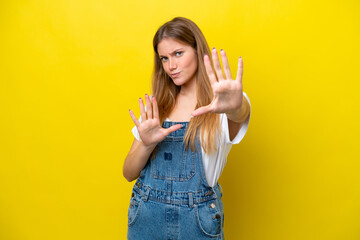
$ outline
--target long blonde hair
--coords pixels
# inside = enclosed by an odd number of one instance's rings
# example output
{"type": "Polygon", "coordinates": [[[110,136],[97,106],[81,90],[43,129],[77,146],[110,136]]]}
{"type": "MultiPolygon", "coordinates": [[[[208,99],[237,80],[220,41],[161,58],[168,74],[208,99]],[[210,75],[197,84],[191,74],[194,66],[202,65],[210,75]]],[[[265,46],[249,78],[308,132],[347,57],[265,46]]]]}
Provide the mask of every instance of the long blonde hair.
{"type": "MultiPolygon", "coordinates": [[[[212,88],[207,74],[203,58],[206,53],[210,58],[212,67],[214,72],[213,59],[209,47],[205,38],[198,26],[192,21],[183,17],[176,17],[161,26],[157,31],[153,39],[154,57],[154,67],[152,79],[152,91],[158,103],[160,123],[162,124],[174,108],[176,102],[176,98],[180,91],[181,86],[177,86],[167,74],[164,70],[159,56],[157,47],[160,41],[165,38],[173,38],[191,46],[195,50],[198,64],[196,75],[197,93],[197,101],[196,108],[210,104],[213,98],[212,88]]],[[[186,149],[190,147],[192,151],[196,151],[195,140],[196,136],[201,127],[201,144],[204,150],[208,154],[217,151],[216,142],[216,138],[220,131],[220,118],[218,114],[214,113],[206,113],[190,119],[190,121],[184,139],[186,149]]],[[[155,157],[156,148],[152,156],[155,157]]]]}

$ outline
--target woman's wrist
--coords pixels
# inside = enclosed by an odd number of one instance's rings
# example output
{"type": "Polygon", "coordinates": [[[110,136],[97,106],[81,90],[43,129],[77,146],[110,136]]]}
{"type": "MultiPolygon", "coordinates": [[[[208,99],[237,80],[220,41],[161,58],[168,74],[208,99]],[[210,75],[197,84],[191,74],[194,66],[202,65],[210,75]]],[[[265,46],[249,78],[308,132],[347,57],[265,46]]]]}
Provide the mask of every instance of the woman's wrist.
{"type": "Polygon", "coordinates": [[[240,107],[240,108],[234,110],[227,113],[226,114],[228,119],[234,122],[236,122],[240,123],[244,121],[248,115],[249,113],[250,107],[249,109],[249,104],[247,101],[247,100],[243,94],[243,96],[242,103],[240,107]]]}
{"type": "Polygon", "coordinates": [[[141,141],[141,144],[144,149],[145,150],[149,152],[152,152],[157,145],[157,143],[153,144],[146,145],[145,143],[141,141]]]}

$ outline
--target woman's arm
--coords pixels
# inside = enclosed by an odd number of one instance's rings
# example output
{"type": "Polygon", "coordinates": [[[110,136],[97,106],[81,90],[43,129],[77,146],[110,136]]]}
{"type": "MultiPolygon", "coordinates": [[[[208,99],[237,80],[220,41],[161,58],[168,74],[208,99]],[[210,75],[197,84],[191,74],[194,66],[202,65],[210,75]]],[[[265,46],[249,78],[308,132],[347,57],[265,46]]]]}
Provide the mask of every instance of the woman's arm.
{"type": "Polygon", "coordinates": [[[150,156],[156,145],[154,146],[146,146],[141,142],[137,140],[134,137],[133,143],[127,156],[124,163],[123,170],[123,176],[130,182],[138,178],[140,174],[140,173],[145,166],[150,156]]]}

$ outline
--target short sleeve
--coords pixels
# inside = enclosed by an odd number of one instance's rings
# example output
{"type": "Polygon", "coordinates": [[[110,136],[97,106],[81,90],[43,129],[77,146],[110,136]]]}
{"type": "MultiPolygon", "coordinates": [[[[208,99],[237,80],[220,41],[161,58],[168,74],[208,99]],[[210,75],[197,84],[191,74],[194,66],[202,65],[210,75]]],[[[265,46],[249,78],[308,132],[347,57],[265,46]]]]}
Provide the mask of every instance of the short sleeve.
{"type": "Polygon", "coordinates": [[[247,131],[250,119],[251,111],[251,106],[250,101],[246,93],[244,91],[243,94],[249,103],[250,107],[250,111],[249,115],[242,125],[234,139],[231,141],[230,142],[229,132],[228,121],[227,117],[225,113],[222,114],[221,119],[221,123],[222,131],[224,132],[225,136],[225,140],[226,144],[238,144],[244,137],[247,131]]]}
{"type": "MultiPolygon", "coordinates": [[[[139,134],[138,130],[136,126],[134,126],[131,131],[136,139],[141,142],[142,142],[142,141],[139,134]]],[[[139,118],[140,119],[138,119],[141,124],[142,121],[141,114],[139,118]]],[[[146,113],[146,104],[144,107],[146,113]]]]}
{"type": "MultiPolygon", "coordinates": [[[[136,139],[141,142],[142,141],[139,134],[138,130],[136,126],[134,126],[131,131],[136,139]]],[[[142,120],[141,117],[140,115],[139,122],[143,121],[142,120]]]]}

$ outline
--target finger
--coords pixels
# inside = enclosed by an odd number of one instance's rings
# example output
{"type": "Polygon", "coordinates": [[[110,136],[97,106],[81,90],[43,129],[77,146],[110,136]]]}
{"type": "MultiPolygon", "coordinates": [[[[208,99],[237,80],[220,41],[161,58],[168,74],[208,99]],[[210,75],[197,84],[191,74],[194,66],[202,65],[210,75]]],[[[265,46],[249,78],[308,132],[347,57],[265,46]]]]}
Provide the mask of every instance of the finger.
{"type": "Polygon", "coordinates": [[[209,77],[209,79],[212,86],[214,84],[217,83],[216,75],[215,74],[211,66],[211,64],[210,59],[208,55],[205,55],[204,58],[204,62],[207,74],[209,77]]]}
{"type": "Polygon", "coordinates": [[[175,131],[179,129],[184,125],[181,124],[178,124],[174,125],[170,127],[165,129],[166,131],[166,136],[170,134],[170,133],[175,131]]]}
{"type": "Polygon", "coordinates": [[[224,50],[222,48],[220,52],[221,55],[224,71],[226,79],[231,79],[232,81],[232,77],[228,61],[227,56],[224,50]]]}
{"type": "Polygon", "coordinates": [[[152,96],[153,111],[154,118],[159,119],[159,115],[157,102],[154,96],[152,96]]]}
{"type": "Polygon", "coordinates": [[[143,101],[140,97],[139,99],[139,103],[141,116],[143,121],[147,120],[145,111],[143,101]]]}
{"type": "Polygon", "coordinates": [[[149,97],[148,94],[145,94],[146,102],[147,109],[147,113],[148,119],[152,119],[153,118],[152,115],[152,111],[151,102],[149,97]]]}
{"type": "Polygon", "coordinates": [[[211,108],[210,105],[206,105],[208,106],[201,107],[197,109],[193,112],[192,113],[191,115],[195,117],[200,115],[203,114],[210,112],[211,112],[211,108]]]}
{"type": "Polygon", "coordinates": [[[241,57],[239,57],[238,66],[236,81],[240,82],[242,84],[243,68],[243,62],[241,57]]]}
{"type": "Polygon", "coordinates": [[[218,54],[216,48],[213,48],[212,53],[214,64],[215,69],[217,77],[218,77],[218,81],[224,80],[224,78],[222,70],[218,56],[218,54]]]}
{"type": "Polygon", "coordinates": [[[140,124],[140,123],[132,111],[129,109],[129,112],[132,119],[136,126],[137,128],[140,124]]]}

